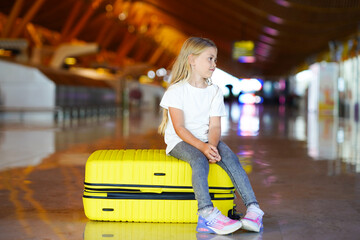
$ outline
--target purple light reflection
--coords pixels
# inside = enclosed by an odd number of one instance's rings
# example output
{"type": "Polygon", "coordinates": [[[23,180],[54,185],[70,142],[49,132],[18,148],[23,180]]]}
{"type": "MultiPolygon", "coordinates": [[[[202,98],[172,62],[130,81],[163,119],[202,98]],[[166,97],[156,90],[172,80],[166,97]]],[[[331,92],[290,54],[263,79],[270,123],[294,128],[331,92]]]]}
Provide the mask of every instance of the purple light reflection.
{"type": "Polygon", "coordinates": [[[242,56],[238,58],[238,61],[242,63],[254,63],[256,60],[254,56],[242,56]]]}
{"type": "Polygon", "coordinates": [[[269,21],[279,24],[283,24],[284,22],[285,21],[281,18],[273,15],[269,15],[268,18],[269,21]]]}
{"type": "Polygon", "coordinates": [[[264,32],[270,35],[277,36],[279,33],[279,31],[275,29],[268,27],[264,27],[263,30],[264,32]]]}
{"type": "MultiPolygon", "coordinates": [[[[262,42],[258,42],[260,43],[257,43],[257,48],[260,48],[266,50],[270,50],[272,47],[268,44],[262,42]]],[[[260,39],[261,41],[261,38],[260,39]]]]}
{"type": "Polygon", "coordinates": [[[258,108],[253,104],[244,104],[246,105],[241,105],[241,111],[240,118],[238,124],[238,130],[237,134],[240,136],[256,136],[259,134],[260,124],[258,108]]]}
{"type": "Polygon", "coordinates": [[[270,52],[269,50],[259,49],[258,48],[255,52],[256,54],[261,56],[265,57],[269,56],[270,52]]]}
{"type": "Polygon", "coordinates": [[[264,35],[261,35],[260,37],[260,41],[270,44],[273,44],[275,41],[275,39],[268,37],[264,35]]]}
{"type": "Polygon", "coordinates": [[[275,0],[276,3],[284,7],[290,7],[291,4],[289,4],[291,3],[284,0],[275,0]]]}

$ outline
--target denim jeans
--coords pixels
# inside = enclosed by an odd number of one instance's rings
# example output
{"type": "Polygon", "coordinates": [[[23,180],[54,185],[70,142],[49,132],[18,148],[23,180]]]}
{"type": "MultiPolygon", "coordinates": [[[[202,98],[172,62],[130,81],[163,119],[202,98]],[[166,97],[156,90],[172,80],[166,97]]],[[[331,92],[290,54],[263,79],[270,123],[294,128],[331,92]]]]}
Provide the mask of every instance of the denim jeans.
{"type": "MultiPolygon", "coordinates": [[[[187,162],[191,165],[192,171],[192,184],[194,191],[196,200],[198,201],[198,211],[213,206],[209,192],[208,182],[209,164],[207,157],[199,150],[186,142],[180,142],[168,153],[172,156],[187,162]]],[[[224,142],[220,141],[217,147],[222,160],[216,163],[226,171],[233,183],[236,190],[240,195],[246,207],[257,202],[255,195],[247,175],[241,165],[237,156],[224,142]]]]}

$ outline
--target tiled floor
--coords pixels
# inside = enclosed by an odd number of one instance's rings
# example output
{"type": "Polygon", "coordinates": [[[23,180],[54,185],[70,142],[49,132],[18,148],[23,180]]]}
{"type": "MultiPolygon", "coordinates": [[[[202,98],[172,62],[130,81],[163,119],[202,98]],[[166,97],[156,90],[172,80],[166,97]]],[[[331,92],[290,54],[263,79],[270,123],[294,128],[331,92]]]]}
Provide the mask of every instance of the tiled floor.
{"type": "MultiPolygon", "coordinates": [[[[228,105],[229,118],[223,120],[223,140],[237,153],[248,173],[259,202],[266,214],[264,218],[264,230],[260,233],[249,233],[241,230],[230,236],[221,236],[196,234],[194,224],[187,224],[96,222],[89,221],[84,214],[82,200],[85,161],[90,154],[98,149],[143,148],[165,148],[163,140],[156,132],[156,127],[160,121],[158,113],[146,111],[133,111],[117,119],[91,119],[55,124],[30,120],[22,121],[2,121],[0,127],[0,239],[165,239],[252,239],[360,239],[360,127],[356,122],[304,114],[282,107],[264,107],[228,105]]],[[[244,209],[238,197],[238,210],[244,213],[244,209]]]]}

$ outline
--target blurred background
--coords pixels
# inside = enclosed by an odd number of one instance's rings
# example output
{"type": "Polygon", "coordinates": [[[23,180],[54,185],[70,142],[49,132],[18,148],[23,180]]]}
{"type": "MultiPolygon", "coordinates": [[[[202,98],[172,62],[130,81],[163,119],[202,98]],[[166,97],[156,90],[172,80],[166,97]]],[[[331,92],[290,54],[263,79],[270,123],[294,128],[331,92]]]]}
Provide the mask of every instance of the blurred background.
{"type": "MultiPolygon", "coordinates": [[[[230,104],[261,106],[273,106],[292,109],[305,116],[306,123],[317,123],[321,117],[337,123],[332,133],[340,144],[348,139],[357,139],[357,135],[345,136],[344,127],[337,125],[338,119],[348,120],[352,124],[357,123],[359,118],[360,86],[360,2],[355,0],[288,1],[282,0],[258,1],[232,0],[216,1],[200,0],[196,1],[154,0],[135,1],[131,0],[64,0],[60,2],[53,0],[1,0],[0,5],[0,112],[2,121],[21,121],[28,119],[60,123],[82,119],[105,117],[118,117],[132,109],[136,111],[159,111],[159,102],[168,83],[172,64],[186,38],[193,36],[207,37],[215,41],[218,47],[218,66],[212,78],[213,82],[221,87],[226,102],[230,104]]],[[[321,132],[315,124],[310,134],[317,139],[321,132]]],[[[357,129],[354,124],[350,129],[357,129]]]]}
{"type": "MultiPolygon", "coordinates": [[[[213,39],[218,48],[218,62],[212,80],[223,92],[228,116],[222,119],[222,137],[238,156],[249,175],[264,209],[269,212],[264,221],[267,227],[263,235],[240,235],[238,239],[352,239],[359,234],[359,215],[360,129],[359,125],[360,81],[360,0],[355,0],[81,0],[0,0],[0,238],[15,239],[78,239],[95,226],[85,218],[81,200],[86,159],[94,150],[114,148],[165,148],[163,140],[156,132],[161,116],[159,104],[170,78],[172,65],[184,41],[192,35],[213,39]],[[335,214],[329,211],[340,207],[335,214]]],[[[175,226],[176,234],[153,239],[196,239],[192,226],[175,226]]],[[[138,233],[139,225],[114,224],[113,231],[131,227],[130,235],[138,233]]],[[[165,229],[161,226],[145,225],[157,233],[165,229]]]]}
{"type": "Polygon", "coordinates": [[[171,66],[185,39],[191,36],[202,36],[214,40],[219,49],[218,68],[212,80],[221,86],[226,100],[255,104],[280,104],[337,116],[358,119],[360,26],[359,1],[353,0],[289,1],[281,0],[259,1],[213,1],[201,0],[197,1],[147,0],[142,1],[124,0],[64,0],[60,2],[53,0],[2,0],[0,4],[0,70],[1,74],[0,104],[2,111],[36,109],[41,110],[54,109],[56,118],[65,118],[72,114],[71,108],[81,108],[89,112],[95,111],[99,104],[111,111],[118,107],[126,108],[131,104],[139,104],[143,107],[156,108],[170,74],[171,66]],[[20,99],[13,96],[24,96],[20,99]]]}

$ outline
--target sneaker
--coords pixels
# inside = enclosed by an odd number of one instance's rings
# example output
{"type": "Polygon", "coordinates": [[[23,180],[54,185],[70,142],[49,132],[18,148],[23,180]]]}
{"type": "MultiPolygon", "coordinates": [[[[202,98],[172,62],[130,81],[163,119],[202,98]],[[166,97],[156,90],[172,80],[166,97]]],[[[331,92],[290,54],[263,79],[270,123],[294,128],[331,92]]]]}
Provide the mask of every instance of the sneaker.
{"type": "Polygon", "coordinates": [[[242,228],[249,231],[257,232],[260,232],[263,227],[262,218],[264,214],[264,212],[259,208],[253,205],[251,205],[247,210],[245,217],[242,220],[241,218],[242,228]]]}
{"type": "Polygon", "coordinates": [[[199,215],[196,231],[200,233],[213,233],[221,235],[224,235],[232,233],[241,228],[241,222],[236,220],[233,220],[225,216],[216,208],[214,208],[210,215],[205,218],[199,215]]]}

